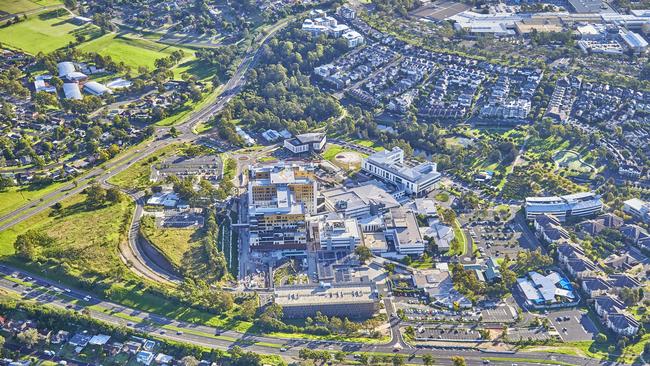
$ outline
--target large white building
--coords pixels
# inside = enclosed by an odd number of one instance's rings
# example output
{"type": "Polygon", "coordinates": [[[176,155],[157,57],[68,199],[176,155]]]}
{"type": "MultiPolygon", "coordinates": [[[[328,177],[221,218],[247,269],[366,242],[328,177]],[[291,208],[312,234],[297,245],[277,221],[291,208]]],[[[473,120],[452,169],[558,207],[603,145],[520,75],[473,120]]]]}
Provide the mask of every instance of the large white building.
{"type": "Polygon", "coordinates": [[[323,12],[319,12],[314,15],[321,15],[318,17],[305,19],[302,25],[302,30],[311,33],[314,37],[323,34],[336,38],[342,37],[347,41],[348,47],[352,48],[364,43],[364,37],[359,33],[350,29],[346,24],[338,24],[338,22],[335,18],[328,16],[323,12]]]}
{"type": "Polygon", "coordinates": [[[546,214],[555,216],[559,221],[563,222],[570,217],[582,217],[595,215],[602,211],[603,204],[600,196],[592,192],[585,192],[562,196],[540,197],[528,197],[525,201],[526,219],[533,220],[537,215],[546,214]]]}
{"type": "Polygon", "coordinates": [[[301,255],[305,253],[307,242],[307,225],[308,217],[316,212],[316,196],[317,188],[312,165],[282,164],[278,165],[264,165],[251,168],[248,189],[248,202],[250,245],[252,250],[278,252],[284,255],[301,255]]]}
{"type": "Polygon", "coordinates": [[[414,167],[410,167],[404,164],[404,151],[398,147],[395,147],[391,150],[385,150],[374,154],[363,160],[362,169],[367,172],[385,181],[391,182],[408,193],[413,195],[420,196],[430,192],[441,179],[441,175],[437,170],[437,164],[430,162],[422,163],[414,167]]]}
{"type": "Polygon", "coordinates": [[[101,96],[105,94],[112,94],[112,92],[109,88],[104,85],[94,81],[90,81],[86,83],[85,82],[83,89],[88,93],[97,96],[101,96]]]}
{"type": "Polygon", "coordinates": [[[385,223],[386,227],[385,232],[386,237],[391,239],[394,243],[396,252],[403,255],[419,255],[423,253],[425,248],[425,242],[422,237],[418,226],[417,219],[414,212],[403,207],[391,209],[385,216],[385,223]]]}
{"type": "Polygon", "coordinates": [[[361,242],[361,231],[358,223],[356,219],[344,219],[337,217],[335,214],[330,216],[320,216],[313,219],[310,224],[310,234],[311,238],[320,249],[329,250],[354,250],[361,242]]]}
{"type": "Polygon", "coordinates": [[[633,198],[624,202],[623,211],[645,222],[650,222],[650,203],[637,198],[633,198]]]}
{"type": "Polygon", "coordinates": [[[64,94],[66,99],[72,99],[79,100],[83,99],[81,92],[77,83],[65,83],[63,84],[63,88],[64,94]]]}
{"type": "Polygon", "coordinates": [[[327,142],[325,133],[307,133],[305,134],[296,135],[294,138],[291,138],[284,140],[284,147],[290,151],[295,154],[310,153],[318,153],[322,152],[325,147],[327,142]]]}

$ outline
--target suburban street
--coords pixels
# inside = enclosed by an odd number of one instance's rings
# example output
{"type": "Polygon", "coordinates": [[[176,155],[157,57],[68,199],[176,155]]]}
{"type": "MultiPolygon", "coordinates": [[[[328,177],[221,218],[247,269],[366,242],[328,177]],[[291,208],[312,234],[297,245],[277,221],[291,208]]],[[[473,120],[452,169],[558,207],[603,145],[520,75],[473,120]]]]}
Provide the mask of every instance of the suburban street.
{"type": "Polygon", "coordinates": [[[187,120],[175,127],[179,133],[178,137],[174,138],[169,134],[170,127],[157,127],[154,141],[147,144],[145,148],[129,151],[118,158],[96,167],[77,179],[55,190],[40,198],[38,202],[26,204],[10,213],[0,217],[0,231],[8,229],[45,210],[52,205],[63,200],[68,196],[80,193],[93,182],[105,183],[108,179],[125,170],[135,163],[149,156],[159,150],[173,143],[194,141],[200,137],[192,131],[198,124],[206,121],[230,102],[246,82],[246,72],[253,66],[261,46],[272,36],[286,25],[292,18],[288,18],[272,26],[265,35],[260,35],[248,48],[244,56],[232,77],[221,87],[221,94],[215,101],[196,111],[189,116],[187,120]]]}

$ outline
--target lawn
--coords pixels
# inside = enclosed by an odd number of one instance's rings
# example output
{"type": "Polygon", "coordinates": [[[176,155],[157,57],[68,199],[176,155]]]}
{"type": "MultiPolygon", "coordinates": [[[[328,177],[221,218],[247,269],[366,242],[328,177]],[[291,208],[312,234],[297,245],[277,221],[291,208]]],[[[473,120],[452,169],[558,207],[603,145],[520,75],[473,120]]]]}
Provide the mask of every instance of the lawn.
{"type": "Polygon", "coordinates": [[[4,28],[0,28],[0,42],[32,54],[36,54],[40,52],[49,53],[58,49],[66,46],[71,42],[75,42],[75,36],[78,34],[84,35],[88,40],[99,36],[101,30],[93,25],[87,24],[82,26],[76,25],[69,21],[73,18],[67,12],[63,13],[61,9],[39,13],[29,16],[27,20],[18,23],[4,28]]]}
{"type": "Polygon", "coordinates": [[[178,151],[180,145],[172,144],[161,149],[147,158],[134,163],[126,169],[111,177],[108,181],[110,183],[125,189],[136,189],[141,190],[147,188],[152,184],[150,180],[151,167],[165,157],[173,154],[178,151]]]}
{"type": "Polygon", "coordinates": [[[162,252],[175,267],[181,268],[183,262],[187,260],[186,256],[192,249],[198,245],[200,237],[198,230],[192,229],[164,228],[155,227],[154,221],[152,217],[148,217],[147,219],[143,219],[142,226],[143,232],[152,244],[162,252]]]}
{"type": "Polygon", "coordinates": [[[132,38],[127,34],[120,34],[110,33],[82,44],[78,49],[85,52],[94,52],[105,56],[109,56],[116,62],[124,62],[126,65],[131,66],[134,72],[141,66],[144,66],[151,70],[155,68],[155,60],[169,56],[173,52],[180,49],[184,50],[185,56],[187,61],[194,59],[194,52],[189,49],[166,45],[143,39],[132,38]]]}
{"type": "Polygon", "coordinates": [[[24,12],[36,10],[42,7],[60,5],[62,1],[58,0],[2,0],[0,3],[0,12],[11,13],[11,14],[24,12]]]}
{"type": "Polygon", "coordinates": [[[178,271],[204,280],[217,281],[212,277],[207,265],[206,256],[201,240],[205,235],[202,229],[161,228],[156,226],[153,217],[144,217],[141,226],[143,233],[146,237],[167,259],[178,271]]]}
{"type": "MultiPolygon", "coordinates": [[[[173,114],[157,122],[156,125],[161,126],[172,126],[180,123],[186,120],[186,117],[189,118],[193,112],[201,109],[211,103],[214,102],[221,93],[223,87],[217,87],[211,92],[203,94],[201,100],[197,102],[190,100],[186,102],[183,106],[175,110],[173,114]]],[[[203,125],[202,123],[201,129],[208,130],[214,126],[208,125],[203,125]]]]}
{"type": "Polygon", "coordinates": [[[340,153],[344,151],[352,151],[339,145],[332,144],[328,144],[323,156],[324,159],[329,161],[333,161],[336,156],[340,153]]]}
{"type": "MultiPolygon", "coordinates": [[[[62,201],[63,209],[57,214],[51,208],[37,214],[15,226],[0,233],[0,251],[5,256],[13,254],[13,246],[16,236],[30,229],[35,229],[45,232],[56,240],[56,246],[44,248],[39,248],[39,254],[45,258],[53,258],[62,263],[51,264],[60,275],[75,276],[84,277],[91,276],[111,276],[126,270],[118,257],[117,248],[120,242],[125,239],[126,228],[131,215],[132,203],[126,198],[119,203],[110,206],[87,210],[84,201],[85,195],[75,195],[62,201]]],[[[37,268],[47,270],[49,265],[37,268]]]]}
{"type": "Polygon", "coordinates": [[[467,239],[462,229],[458,220],[455,220],[453,224],[453,229],[455,237],[451,244],[451,246],[447,255],[451,256],[456,255],[462,256],[466,254],[467,243],[467,239]]]}
{"type": "MultiPolygon", "coordinates": [[[[38,200],[42,197],[61,187],[70,183],[66,182],[55,183],[42,187],[32,187],[28,186],[10,187],[5,191],[0,191],[0,201],[3,205],[0,205],[0,216],[6,215],[24,205],[38,200]]],[[[0,255],[5,254],[0,251],[0,255]]]]}

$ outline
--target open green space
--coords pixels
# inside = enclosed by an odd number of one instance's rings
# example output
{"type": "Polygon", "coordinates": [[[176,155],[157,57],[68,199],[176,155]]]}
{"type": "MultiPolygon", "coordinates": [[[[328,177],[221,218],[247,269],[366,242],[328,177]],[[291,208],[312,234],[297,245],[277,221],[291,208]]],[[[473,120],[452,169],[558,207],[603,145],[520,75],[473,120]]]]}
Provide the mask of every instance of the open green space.
{"type": "Polygon", "coordinates": [[[44,7],[60,5],[62,1],[58,0],[2,0],[0,3],[0,12],[3,12],[12,14],[33,11],[44,7]]]}
{"type": "Polygon", "coordinates": [[[156,151],[157,152],[146,158],[134,163],[126,169],[111,177],[108,182],[124,189],[136,189],[140,190],[149,187],[151,184],[150,177],[152,165],[167,157],[172,155],[179,150],[179,145],[173,144],[156,151]]]}
{"type": "MultiPolygon", "coordinates": [[[[196,102],[189,100],[182,106],[176,110],[169,116],[157,122],[156,125],[161,126],[172,126],[181,123],[191,116],[192,113],[201,109],[216,100],[216,99],[221,93],[222,88],[218,87],[209,93],[205,93],[200,101],[196,102]]],[[[206,131],[212,128],[213,126],[202,123],[200,127],[202,131],[206,131]]]]}
{"type": "Polygon", "coordinates": [[[169,56],[174,51],[181,50],[185,53],[187,62],[194,60],[194,53],[192,50],[158,43],[144,39],[133,38],[128,34],[121,34],[109,33],[84,43],[77,48],[85,52],[94,52],[106,56],[110,56],[112,60],[118,63],[123,62],[135,71],[142,66],[146,67],[150,70],[155,68],[155,60],[169,56]]]}
{"type": "Polygon", "coordinates": [[[214,276],[213,272],[209,268],[205,250],[203,247],[202,239],[206,236],[204,230],[195,228],[184,229],[178,228],[161,228],[156,225],[152,216],[145,216],[141,223],[141,229],[143,234],[152,245],[157,248],[176,269],[178,272],[193,278],[198,278],[208,281],[218,281],[214,276]]]}
{"type": "Polygon", "coordinates": [[[143,219],[141,227],[146,237],[155,247],[161,251],[174,266],[178,268],[188,264],[187,262],[193,260],[191,251],[199,245],[200,233],[195,229],[161,228],[157,227],[154,223],[153,217],[149,216],[143,219]]]}
{"type": "Polygon", "coordinates": [[[0,232],[0,252],[6,257],[14,253],[13,244],[17,236],[29,230],[36,230],[44,232],[56,240],[55,246],[38,249],[40,255],[45,258],[52,258],[58,261],[57,265],[69,275],[89,276],[108,276],[125,269],[117,256],[117,245],[125,239],[126,227],[129,221],[132,204],[126,199],[114,205],[88,210],[84,202],[85,195],[76,195],[65,199],[62,203],[63,208],[57,212],[50,208],[39,213],[9,229],[0,232]]]}
{"type": "Polygon", "coordinates": [[[82,35],[87,39],[99,37],[101,31],[96,26],[89,24],[81,25],[77,25],[71,22],[72,16],[64,10],[60,9],[56,10],[51,10],[28,16],[28,19],[12,25],[8,27],[0,28],[0,42],[32,54],[36,54],[40,52],[49,53],[58,49],[66,46],[71,42],[76,42],[76,35],[82,35]]]}
{"type": "Polygon", "coordinates": [[[467,254],[466,251],[467,243],[467,239],[462,229],[461,230],[460,222],[456,219],[453,223],[454,239],[451,243],[451,245],[447,255],[451,256],[456,255],[461,256],[467,254]]]}
{"type": "Polygon", "coordinates": [[[560,150],[553,156],[553,160],[561,167],[580,172],[589,173],[593,171],[595,168],[585,162],[580,154],[574,151],[570,150],[560,150]]]}
{"type": "MultiPolygon", "coordinates": [[[[0,191],[0,202],[3,202],[0,206],[0,216],[6,215],[24,205],[33,202],[37,202],[42,197],[69,183],[68,182],[52,183],[44,187],[37,187],[25,186],[11,187],[4,191],[0,191]]],[[[0,251],[0,255],[7,254],[0,251]]]]}

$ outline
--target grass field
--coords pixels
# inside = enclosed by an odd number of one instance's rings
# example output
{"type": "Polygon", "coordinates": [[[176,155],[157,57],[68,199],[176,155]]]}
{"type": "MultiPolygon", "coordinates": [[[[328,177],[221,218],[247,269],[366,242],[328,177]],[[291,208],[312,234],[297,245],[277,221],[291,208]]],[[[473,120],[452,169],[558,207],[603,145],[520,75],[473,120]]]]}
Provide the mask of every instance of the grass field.
{"type": "Polygon", "coordinates": [[[62,1],[58,0],[2,0],[0,3],[0,12],[3,12],[12,14],[33,11],[43,7],[60,5],[62,1]]]}
{"type": "Polygon", "coordinates": [[[182,273],[197,278],[201,278],[205,280],[217,280],[211,277],[211,274],[207,267],[206,256],[201,241],[204,236],[204,232],[199,229],[160,228],[156,226],[152,217],[148,217],[143,219],[141,227],[145,236],[169,261],[174,266],[182,273]]]}
{"type": "Polygon", "coordinates": [[[591,166],[583,162],[581,155],[574,151],[570,150],[560,150],[553,156],[553,160],[559,165],[557,166],[563,167],[580,172],[584,172],[588,173],[593,171],[595,169],[591,166]]]}
{"type": "MultiPolygon", "coordinates": [[[[110,206],[92,210],[87,210],[84,201],[85,195],[76,195],[63,201],[63,208],[60,213],[56,213],[49,209],[37,214],[17,225],[0,233],[0,251],[4,256],[13,254],[13,246],[16,236],[30,229],[36,229],[44,232],[56,239],[56,245],[48,248],[39,248],[39,254],[46,258],[52,258],[62,261],[64,265],[56,264],[56,271],[67,271],[67,276],[89,276],[89,270],[94,271],[93,275],[112,276],[126,270],[117,256],[117,247],[120,242],[125,239],[127,225],[130,217],[132,205],[129,200],[125,199],[121,202],[110,206]]],[[[38,267],[40,271],[50,271],[49,265],[38,267]]]]}
{"type": "Polygon", "coordinates": [[[170,145],[159,150],[154,154],[142,160],[135,163],[128,168],[112,177],[108,181],[113,184],[125,189],[145,189],[151,185],[150,176],[152,165],[158,162],[165,157],[171,155],[175,152],[178,151],[179,145],[170,145]]]}
{"type": "MultiPolygon", "coordinates": [[[[0,216],[7,214],[28,203],[37,201],[42,197],[69,183],[65,182],[63,183],[57,183],[51,184],[45,187],[35,189],[27,186],[15,187],[11,187],[5,191],[0,192],[0,202],[3,202],[0,206],[0,216]]],[[[0,255],[4,254],[0,250],[0,255]]]]}
{"type": "Polygon", "coordinates": [[[110,33],[84,43],[78,47],[80,51],[98,53],[104,56],[110,56],[116,62],[122,62],[132,67],[134,72],[141,66],[145,66],[151,70],[155,68],[154,63],[156,59],[167,57],[173,52],[180,49],[184,51],[188,61],[194,58],[194,52],[191,50],[162,44],[143,39],[139,39],[133,38],[128,35],[119,35],[114,33],[110,33]]]}
{"type": "Polygon", "coordinates": [[[81,26],[76,25],[70,22],[71,16],[68,14],[61,16],[55,11],[47,11],[39,14],[30,15],[27,20],[21,22],[4,28],[0,28],[0,42],[32,54],[37,54],[38,52],[49,53],[62,47],[67,46],[70,42],[74,42],[76,34],[82,34],[88,39],[97,38],[100,34],[99,28],[89,24],[81,26]]]}

